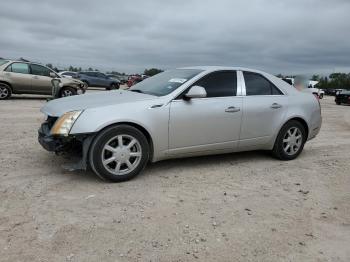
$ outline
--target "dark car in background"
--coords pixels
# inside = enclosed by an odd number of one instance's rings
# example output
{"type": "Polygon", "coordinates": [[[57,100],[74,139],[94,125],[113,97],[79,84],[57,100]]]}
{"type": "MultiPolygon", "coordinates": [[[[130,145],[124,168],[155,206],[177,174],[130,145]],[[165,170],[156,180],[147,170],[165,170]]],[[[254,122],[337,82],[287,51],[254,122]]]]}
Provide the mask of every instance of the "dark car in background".
{"type": "Polygon", "coordinates": [[[350,104],[350,91],[344,91],[337,93],[335,97],[335,101],[337,105],[344,104],[350,104]]]}
{"type": "Polygon", "coordinates": [[[79,72],[76,77],[81,81],[84,82],[86,87],[92,86],[95,87],[100,87],[108,89],[106,90],[119,89],[120,84],[120,81],[116,79],[108,77],[108,76],[100,72],[94,71],[85,71],[83,72],[79,72]]]}

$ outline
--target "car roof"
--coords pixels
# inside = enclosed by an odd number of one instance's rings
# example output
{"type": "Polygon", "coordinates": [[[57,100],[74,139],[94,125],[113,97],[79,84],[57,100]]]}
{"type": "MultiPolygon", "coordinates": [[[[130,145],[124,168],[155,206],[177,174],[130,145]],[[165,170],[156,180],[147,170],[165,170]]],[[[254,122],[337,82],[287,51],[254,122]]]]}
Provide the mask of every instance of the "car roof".
{"type": "Polygon", "coordinates": [[[191,67],[187,67],[177,68],[180,69],[195,69],[207,71],[227,70],[232,70],[247,71],[259,73],[266,73],[264,72],[259,70],[248,68],[242,67],[238,67],[220,66],[189,66],[191,67]]]}

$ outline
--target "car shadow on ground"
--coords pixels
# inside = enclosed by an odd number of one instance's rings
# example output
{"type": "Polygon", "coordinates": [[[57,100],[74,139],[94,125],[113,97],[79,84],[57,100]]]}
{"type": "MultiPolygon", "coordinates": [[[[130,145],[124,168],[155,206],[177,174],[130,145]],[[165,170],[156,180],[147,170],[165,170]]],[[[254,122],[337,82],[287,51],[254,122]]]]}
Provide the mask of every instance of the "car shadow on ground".
{"type": "MultiPolygon", "coordinates": [[[[276,160],[271,155],[270,151],[251,151],[247,152],[242,152],[225,154],[204,156],[193,157],[173,159],[165,160],[154,163],[149,163],[145,169],[140,175],[130,181],[137,179],[148,179],[150,176],[162,174],[165,172],[169,175],[176,175],[180,167],[182,169],[191,168],[191,172],[196,172],[197,169],[199,173],[201,168],[212,167],[216,165],[225,165],[230,164],[234,168],[235,164],[247,163],[249,165],[250,162],[263,161],[272,161],[276,160]]],[[[61,165],[62,170],[59,174],[71,174],[75,176],[74,180],[81,179],[87,182],[93,182],[95,183],[99,181],[103,183],[109,182],[98,178],[89,167],[86,171],[80,170],[68,171],[63,169],[61,165]]]]}
{"type": "Polygon", "coordinates": [[[40,96],[42,95],[34,96],[29,96],[17,95],[13,95],[8,99],[11,100],[47,100],[53,98],[50,96],[40,96]]]}

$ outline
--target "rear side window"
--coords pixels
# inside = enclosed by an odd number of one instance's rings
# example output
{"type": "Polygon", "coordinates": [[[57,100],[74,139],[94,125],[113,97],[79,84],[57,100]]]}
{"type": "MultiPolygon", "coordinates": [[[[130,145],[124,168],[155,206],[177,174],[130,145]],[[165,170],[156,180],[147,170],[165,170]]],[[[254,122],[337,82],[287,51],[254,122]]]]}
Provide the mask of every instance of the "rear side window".
{"type": "Polygon", "coordinates": [[[237,91],[237,82],[236,71],[220,71],[218,72],[214,72],[207,75],[202,78],[195,83],[194,85],[202,86],[206,90],[207,94],[207,97],[216,97],[235,96],[237,91]]]}
{"type": "Polygon", "coordinates": [[[29,74],[29,68],[28,64],[24,63],[13,63],[8,67],[7,67],[6,71],[15,73],[28,74],[29,74]]]}
{"type": "Polygon", "coordinates": [[[31,73],[34,75],[45,76],[49,77],[50,75],[50,70],[48,68],[38,65],[31,65],[31,73]]]}
{"type": "Polygon", "coordinates": [[[283,93],[271,83],[271,82],[261,75],[256,73],[250,72],[243,72],[244,76],[245,83],[246,89],[246,95],[248,96],[261,95],[282,95],[283,93]]]}

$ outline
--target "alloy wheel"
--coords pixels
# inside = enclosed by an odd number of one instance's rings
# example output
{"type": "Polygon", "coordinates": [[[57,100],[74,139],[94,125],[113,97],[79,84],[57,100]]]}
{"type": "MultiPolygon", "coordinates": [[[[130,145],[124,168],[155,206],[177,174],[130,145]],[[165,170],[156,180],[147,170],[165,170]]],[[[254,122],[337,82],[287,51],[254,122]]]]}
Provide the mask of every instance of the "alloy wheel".
{"type": "Polygon", "coordinates": [[[104,146],[102,152],[102,161],[104,168],[110,172],[115,175],[124,175],[129,173],[136,169],[141,160],[142,154],[141,146],[139,141],[133,136],[124,134],[125,135],[118,135],[110,139],[104,146]]]}
{"type": "Polygon", "coordinates": [[[4,99],[4,98],[8,97],[9,93],[8,89],[4,86],[0,86],[0,99],[4,99]]]}
{"type": "Polygon", "coordinates": [[[301,146],[303,141],[302,133],[298,127],[291,127],[285,134],[283,138],[283,149],[285,153],[291,156],[297,153],[301,146]]]}
{"type": "Polygon", "coordinates": [[[72,96],[73,94],[74,93],[70,90],[66,89],[67,90],[63,90],[62,93],[62,97],[72,96]]]}

